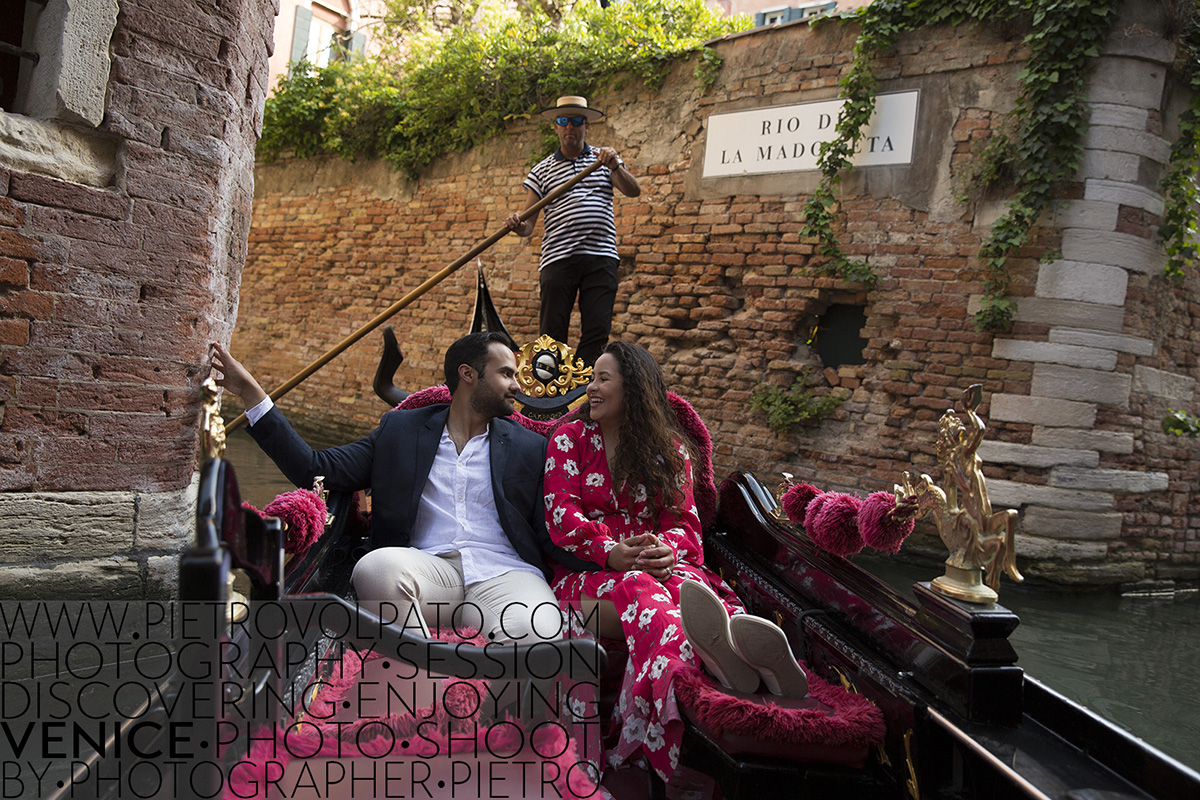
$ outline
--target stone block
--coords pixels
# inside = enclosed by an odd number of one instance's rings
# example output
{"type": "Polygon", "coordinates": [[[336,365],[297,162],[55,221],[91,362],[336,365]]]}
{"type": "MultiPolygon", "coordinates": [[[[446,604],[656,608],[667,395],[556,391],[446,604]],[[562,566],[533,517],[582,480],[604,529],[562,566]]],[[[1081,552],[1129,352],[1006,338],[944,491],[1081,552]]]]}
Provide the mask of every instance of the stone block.
{"type": "Polygon", "coordinates": [[[5,542],[0,554],[0,562],[16,563],[47,559],[90,558],[117,553],[128,553],[133,549],[134,494],[125,492],[63,492],[59,493],[0,493],[0,541],[5,542]]]}
{"type": "Polygon", "coordinates": [[[1103,404],[1124,408],[1128,408],[1132,376],[1114,372],[1106,372],[1054,364],[1038,363],[1034,367],[1030,393],[1034,396],[1103,404]]]}
{"type": "Polygon", "coordinates": [[[993,344],[993,357],[1003,359],[1060,364],[1102,370],[1113,370],[1116,365],[1116,351],[1047,342],[1033,342],[1014,339],[997,338],[993,344]]]}
{"type": "Polygon", "coordinates": [[[1162,196],[1156,192],[1127,182],[1093,178],[1085,181],[1084,200],[1105,201],[1142,209],[1160,217],[1164,210],[1164,202],[1162,196]]]}
{"type": "Polygon", "coordinates": [[[105,137],[98,137],[77,129],[15,114],[0,114],[0,163],[15,170],[21,170],[52,176],[67,181],[103,188],[111,184],[117,172],[117,143],[105,137]]]}
{"type": "Polygon", "coordinates": [[[1044,397],[1035,397],[1006,394],[994,394],[991,399],[990,418],[999,421],[1021,422],[1054,427],[1079,428],[1090,428],[1095,424],[1096,406],[1090,403],[1082,403],[1044,397]]]}
{"type": "Polygon", "coordinates": [[[1101,103],[1091,103],[1089,124],[1093,126],[1108,126],[1132,129],[1141,131],[1146,129],[1149,116],[1148,110],[1143,108],[1134,108],[1129,106],[1101,103]]]}
{"type": "Polygon", "coordinates": [[[1025,505],[1033,505],[1057,509],[1076,511],[1113,511],[1113,495],[1108,492],[1076,490],[1003,480],[988,480],[989,496],[994,505],[1015,508],[1025,505]]]}
{"type": "MultiPolygon", "coordinates": [[[[1092,542],[1114,539],[1121,535],[1123,524],[1123,513],[1112,511],[1095,511],[1067,510],[1038,506],[1028,506],[1023,513],[1021,533],[1046,537],[1057,540],[1080,540],[1092,542]]],[[[1105,545],[1092,545],[1101,549],[1098,557],[1103,555],[1105,545]]]]}
{"type": "Polygon", "coordinates": [[[1145,274],[1158,273],[1165,262],[1165,255],[1160,243],[1124,233],[1113,232],[1107,233],[1077,229],[1065,229],[1062,236],[1062,252],[1065,260],[1110,265],[1145,274]]]}
{"type": "Polygon", "coordinates": [[[1148,131],[1094,124],[1089,127],[1084,139],[1084,148],[1134,154],[1151,159],[1159,163],[1167,163],[1170,155],[1170,142],[1148,131]]]}
{"type": "Polygon", "coordinates": [[[1140,393],[1153,395],[1170,399],[1190,402],[1194,399],[1196,380],[1190,376],[1182,375],[1135,364],[1133,390],[1140,393]]]}
{"type": "MultiPolygon", "coordinates": [[[[1112,334],[1067,328],[1051,328],[1049,335],[1049,340],[1056,343],[1069,344],[1107,349],[1144,356],[1152,355],[1155,349],[1153,340],[1122,334],[1112,334]]],[[[1135,386],[1137,379],[1135,366],[1135,386]]]]}
{"type": "Polygon", "coordinates": [[[1022,529],[1015,539],[1018,557],[1040,560],[1054,559],[1073,562],[1082,561],[1093,561],[1103,559],[1108,547],[1104,543],[1064,541],[1032,535],[1022,529]]]}
{"type": "MultiPolygon", "coordinates": [[[[1135,21],[1128,16],[1124,16],[1133,8],[1146,11],[1150,14],[1160,13],[1155,8],[1155,4],[1131,4],[1122,10],[1123,17],[1104,44],[1101,52],[1103,56],[1125,56],[1166,66],[1171,65],[1176,57],[1177,45],[1172,41],[1154,36],[1147,36],[1144,31],[1132,26],[1127,29],[1123,23],[1135,21]]],[[[1145,16],[1136,21],[1144,24],[1145,16]]]]}
{"type": "Polygon", "coordinates": [[[135,547],[140,550],[179,552],[187,545],[193,535],[195,526],[194,518],[198,491],[198,474],[187,488],[175,491],[139,494],[137,498],[137,511],[134,532],[135,547]]]}
{"type": "Polygon", "coordinates": [[[42,55],[37,67],[31,71],[25,105],[21,110],[29,116],[97,127],[104,118],[106,93],[111,65],[109,48],[119,11],[117,0],[96,0],[88,3],[63,3],[46,6],[36,26],[32,49],[42,55]]]}
{"type": "Polygon", "coordinates": [[[1168,488],[1169,478],[1168,473],[1109,469],[1083,469],[1069,466],[1055,467],[1050,474],[1050,484],[1055,487],[1071,489],[1099,490],[1120,493],[1146,493],[1164,491],[1168,488]]]}
{"type": "Polygon", "coordinates": [[[1062,465],[1073,465],[1087,467],[1096,467],[1099,462],[1099,453],[1094,450],[1079,450],[1063,448],[1052,448],[1026,444],[995,441],[983,441],[978,448],[978,455],[986,463],[1001,463],[1040,468],[1062,465]]]}
{"type": "Polygon", "coordinates": [[[1060,260],[1039,266],[1036,290],[1037,297],[1051,298],[1118,306],[1124,306],[1129,275],[1126,270],[1116,266],[1060,260]]]}
{"type": "Polygon", "coordinates": [[[1094,230],[1111,231],[1116,230],[1119,214],[1119,205],[1113,202],[1084,200],[1064,201],[1058,204],[1051,216],[1050,223],[1056,227],[1071,227],[1094,230]]]}
{"type": "Polygon", "coordinates": [[[1142,561],[1130,562],[1094,564],[1066,563],[1057,561],[1033,562],[1022,569],[1025,577],[1072,586],[1116,585],[1142,579],[1146,574],[1146,566],[1142,561]]]}
{"type": "Polygon", "coordinates": [[[1161,101],[1166,71],[1162,66],[1136,58],[1107,56],[1095,60],[1087,93],[1090,102],[1129,106],[1137,108],[1157,109],[1161,101]]]}
{"type": "Polygon", "coordinates": [[[1133,452],[1134,444],[1134,437],[1132,433],[1125,432],[1084,430],[1056,427],[1039,426],[1034,427],[1031,440],[1034,444],[1050,448],[1073,448],[1082,450],[1093,449],[1098,451],[1119,454],[1129,454],[1133,452]]]}
{"type": "Polygon", "coordinates": [[[1133,183],[1138,180],[1140,165],[1140,157],[1132,154],[1097,150],[1083,150],[1077,174],[1080,179],[1098,179],[1133,183]]]}
{"type": "Polygon", "coordinates": [[[1078,328],[1114,332],[1121,332],[1124,320],[1124,308],[1069,300],[1035,297],[1024,297],[1017,300],[1017,309],[1014,316],[1016,321],[1050,325],[1063,325],[1078,328]]]}
{"type": "Polygon", "coordinates": [[[48,567],[18,566],[0,567],[0,597],[10,600],[96,600],[135,600],[144,598],[143,583],[139,564],[135,561],[115,556],[110,558],[71,562],[48,567]]]}
{"type": "Polygon", "coordinates": [[[147,559],[146,570],[146,582],[145,595],[147,599],[159,599],[163,600],[176,599],[179,594],[179,567],[178,556],[155,556],[147,559]]]}

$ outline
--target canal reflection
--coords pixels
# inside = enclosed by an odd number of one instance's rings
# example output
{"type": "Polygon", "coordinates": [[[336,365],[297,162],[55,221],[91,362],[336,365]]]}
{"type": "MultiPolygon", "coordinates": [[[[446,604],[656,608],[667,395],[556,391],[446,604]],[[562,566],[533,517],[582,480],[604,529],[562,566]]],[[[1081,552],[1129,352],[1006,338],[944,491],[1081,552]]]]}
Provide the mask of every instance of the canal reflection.
{"type": "MultiPolygon", "coordinates": [[[[1001,587],[1001,604],[1018,614],[1021,622],[1010,638],[1019,656],[1019,666],[1046,685],[1131,732],[1181,762],[1200,771],[1200,593],[1193,592],[1176,597],[1123,597],[1114,593],[1060,594],[1004,582],[1001,587]]],[[[939,574],[936,567],[920,566],[870,556],[855,561],[911,598],[912,583],[931,580],[939,574]]]]}
{"type": "MultiPolygon", "coordinates": [[[[1126,729],[1192,768],[1200,770],[1200,592],[1176,598],[1121,597],[1114,594],[1058,595],[1005,583],[1001,589],[1003,604],[1020,615],[1021,623],[1011,638],[1026,672],[1063,694],[1126,729]]],[[[240,430],[229,435],[227,457],[236,470],[244,499],[262,509],[278,493],[293,488],[246,434],[240,430]]],[[[860,558],[855,561],[911,597],[911,584],[936,578],[936,568],[904,564],[894,559],[860,558]]]]}

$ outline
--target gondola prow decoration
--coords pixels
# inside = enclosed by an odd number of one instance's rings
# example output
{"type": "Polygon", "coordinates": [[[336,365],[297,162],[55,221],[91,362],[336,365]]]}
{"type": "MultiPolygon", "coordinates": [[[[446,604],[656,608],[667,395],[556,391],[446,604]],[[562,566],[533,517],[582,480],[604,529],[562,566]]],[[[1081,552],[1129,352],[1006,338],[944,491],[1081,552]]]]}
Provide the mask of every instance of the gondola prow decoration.
{"type": "Polygon", "coordinates": [[[904,498],[916,498],[921,515],[932,515],[942,539],[949,550],[945,574],[932,582],[933,589],[949,597],[971,603],[991,603],[997,600],[1001,571],[1017,582],[1024,579],[1016,567],[1015,533],[1018,513],[1010,508],[996,513],[992,508],[977,449],[982,441],[986,426],[977,411],[982,399],[982,385],[975,384],[963,391],[962,402],[966,424],[951,409],[945,413],[939,423],[936,451],[946,488],[939,488],[928,475],[923,474],[916,480],[911,472],[904,472],[903,482],[894,488],[898,503],[904,498]]]}
{"type": "Polygon", "coordinates": [[[220,401],[218,388],[213,378],[209,377],[202,383],[201,400],[200,442],[203,457],[207,459],[222,458],[226,447],[226,437],[224,421],[220,413],[220,401]]]}

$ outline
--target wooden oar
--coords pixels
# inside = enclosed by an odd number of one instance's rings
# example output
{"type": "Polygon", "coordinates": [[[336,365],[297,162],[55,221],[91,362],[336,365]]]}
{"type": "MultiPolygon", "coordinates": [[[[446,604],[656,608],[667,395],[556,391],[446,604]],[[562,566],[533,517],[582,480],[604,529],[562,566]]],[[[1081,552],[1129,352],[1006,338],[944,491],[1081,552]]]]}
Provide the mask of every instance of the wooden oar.
{"type": "MultiPolygon", "coordinates": [[[[477,244],[468,252],[432,276],[389,307],[369,322],[339,343],[319,358],[269,394],[272,400],[277,400],[302,382],[360,339],[375,329],[417,299],[469,261],[485,251],[511,231],[505,226],[477,244]]],[[[598,159],[590,164],[567,182],[551,192],[519,215],[522,223],[539,212],[542,208],[560,197],[600,166],[598,159]]],[[[246,417],[243,412],[226,427],[227,432],[235,430],[245,423],[246,417]]]]}

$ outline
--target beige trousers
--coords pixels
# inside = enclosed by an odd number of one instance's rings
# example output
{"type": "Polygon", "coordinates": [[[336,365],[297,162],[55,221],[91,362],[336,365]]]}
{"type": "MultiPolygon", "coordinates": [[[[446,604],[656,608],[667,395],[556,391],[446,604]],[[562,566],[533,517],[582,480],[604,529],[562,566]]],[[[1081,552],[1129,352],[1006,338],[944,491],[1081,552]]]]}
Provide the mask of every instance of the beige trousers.
{"type": "Polygon", "coordinates": [[[352,581],[360,604],[385,619],[396,618],[396,623],[412,628],[420,625],[427,639],[431,629],[476,629],[491,641],[528,643],[561,638],[563,624],[559,606],[551,588],[539,573],[515,570],[485,581],[465,585],[458,551],[434,555],[409,547],[386,547],[370,551],[359,560],[353,572],[352,581]]]}

